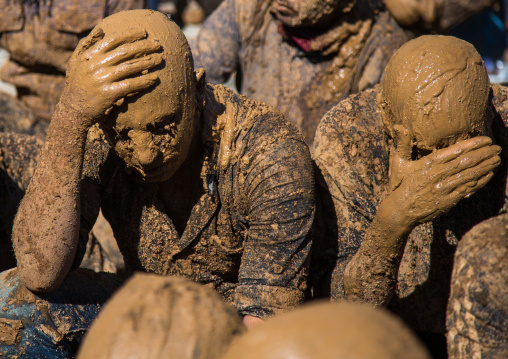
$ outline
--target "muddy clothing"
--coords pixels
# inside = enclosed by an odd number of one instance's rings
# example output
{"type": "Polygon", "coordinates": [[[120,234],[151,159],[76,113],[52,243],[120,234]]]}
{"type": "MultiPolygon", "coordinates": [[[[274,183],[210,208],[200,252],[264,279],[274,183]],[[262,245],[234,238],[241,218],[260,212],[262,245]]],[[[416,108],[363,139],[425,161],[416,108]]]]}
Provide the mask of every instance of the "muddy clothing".
{"type": "Polygon", "coordinates": [[[0,273],[0,304],[3,309],[0,314],[0,358],[54,359],[68,359],[75,358],[77,350],[88,328],[97,316],[104,303],[109,299],[112,294],[123,282],[113,274],[105,273],[96,273],[89,270],[80,269],[68,274],[59,288],[51,293],[37,294],[32,293],[21,284],[16,269],[0,273]]]}
{"type": "Polygon", "coordinates": [[[455,256],[450,299],[448,304],[447,317],[449,358],[454,359],[479,358],[508,358],[508,215],[504,214],[477,225],[466,234],[459,244],[455,256]]]}
{"type": "Polygon", "coordinates": [[[14,134],[0,133],[0,243],[0,269],[1,271],[14,267],[16,263],[12,246],[11,237],[13,223],[15,214],[32,176],[34,172],[37,158],[42,147],[42,141],[30,136],[14,134]]]}
{"type": "Polygon", "coordinates": [[[19,97],[43,119],[49,120],[62,92],[65,81],[66,64],[79,41],[83,37],[102,19],[109,15],[120,11],[140,8],[144,7],[144,0],[90,0],[86,1],[70,0],[26,1],[16,0],[0,0],[1,7],[0,18],[0,46],[8,51],[11,59],[3,65],[0,74],[1,79],[16,86],[19,97]]]}
{"type": "Polygon", "coordinates": [[[28,107],[18,98],[16,98],[8,94],[0,92],[0,132],[21,133],[19,134],[34,135],[44,141],[49,123],[36,116],[33,110],[28,107]]]}
{"type": "Polygon", "coordinates": [[[310,240],[308,233],[314,217],[314,181],[309,151],[297,129],[280,114],[264,104],[250,100],[219,85],[205,89],[205,110],[203,114],[205,156],[201,173],[204,193],[193,208],[183,233],[178,233],[172,220],[166,213],[157,184],[144,182],[137,178],[137,173],[129,174],[123,161],[102,140],[89,141],[84,159],[81,207],[81,245],[76,260],[76,265],[80,263],[82,251],[100,208],[110,224],[124,258],[127,273],[137,270],[164,274],[185,276],[213,287],[228,301],[234,303],[241,314],[262,317],[293,307],[304,299],[310,240]]]}
{"type": "Polygon", "coordinates": [[[213,83],[223,83],[236,71],[239,91],[247,96],[264,102],[277,108],[301,129],[308,144],[313,141],[315,130],[321,117],[344,96],[370,87],[379,82],[385,67],[392,54],[404,43],[410,39],[410,35],[401,29],[389,14],[373,4],[374,2],[358,1],[354,9],[324,33],[317,33],[306,30],[299,31],[282,26],[270,11],[272,0],[224,0],[219,7],[204,23],[197,37],[191,45],[196,67],[204,67],[209,81],[213,83]]]}
{"type": "MultiPolygon", "coordinates": [[[[325,214],[317,213],[316,218],[323,217],[323,222],[318,227],[325,227],[329,232],[325,233],[320,229],[314,240],[313,273],[313,283],[331,281],[331,294],[334,299],[344,298],[343,275],[346,265],[359,248],[366,232],[374,217],[377,208],[386,196],[388,188],[388,163],[389,155],[384,141],[382,119],[375,99],[380,90],[380,85],[375,88],[350,97],[332,109],[323,119],[316,134],[314,156],[320,171],[320,186],[325,214]]],[[[495,84],[493,103],[497,112],[493,124],[495,140],[503,149],[502,165],[488,184],[468,199],[463,199],[446,214],[434,221],[417,226],[410,234],[399,269],[396,291],[389,304],[390,308],[404,319],[413,329],[436,333],[445,333],[445,311],[449,293],[453,256],[458,242],[467,231],[475,225],[508,210],[506,178],[508,170],[508,140],[506,126],[508,122],[508,89],[495,84]]]]}

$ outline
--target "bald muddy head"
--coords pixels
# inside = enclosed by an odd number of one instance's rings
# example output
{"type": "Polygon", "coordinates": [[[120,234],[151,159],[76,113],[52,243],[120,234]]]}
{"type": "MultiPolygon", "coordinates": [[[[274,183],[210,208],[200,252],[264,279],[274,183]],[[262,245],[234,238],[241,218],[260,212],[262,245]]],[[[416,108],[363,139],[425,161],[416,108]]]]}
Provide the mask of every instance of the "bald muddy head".
{"type": "Polygon", "coordinates": [[[273,5],[273,11],[278,19],[285,25],[291,27],[302,27],[325,26],[337,19],[343,13],[350,11],[357,0],[274,0],[273,5]]]}
{"type": "Polygon", "coordinates": [[[102,20],[97,26],[104,31],[105,37],[120,37],[131,29],[143,29],[150,38],[160,43],[162,49],[163,63],[153,71],[159,76],[159,82],[155,87],[134,96],[125,98],[122,104],[113,108],[107,116],[103,127],[108,138],[118,154],[125,162],[127,166],[136,169],[146,181],[164,181],[171,177],[187,157],[194,133],[197,115],[196,104],[196,75],[194,74],[192,57],[187,40],[177,25],[161,13],[148,10],[134,10],[117,13],[102,20]]]}
{"type": "Polygon", "coordinates": [[[212,290],[199,284],[183,278],[142,273],[138,273],[131,278],[107,303],[85,337],[77,357],[81,359],[162,359],[167,358],[190,359],[219,359],[234,338],[245,330],[240,318],[233,306],[227,304],[212,290]]]}
{"type": "Polygon", "coordinates": [[[313,304],[291,312],[283,314],[267,321],[243,335],[233,342],[223,359],[277,359],[281,358],[302,359],[325,358],[358,359],[397,359],[402,358],[431,359],[422,345],[405,325],[397,318],[384,311],[374,309],[367,305],[342,302],[333,304],[313,304]]]}
{"type": "Polygon", "coordinates": [[[475,136],[488,134],[491,123],[491,116],[489,104],[490,86],[486,70],[480,56],[471,44],[450,36],[422,36],[403,45],[392,57],[386,68],[382,84],[382,90],[378,100],[382,115],[385,131],[389,138],[397,138],[396,129],[402,127],[410,135],[414,150],[423,154],[452,145],[458,141],[475,136]]]}

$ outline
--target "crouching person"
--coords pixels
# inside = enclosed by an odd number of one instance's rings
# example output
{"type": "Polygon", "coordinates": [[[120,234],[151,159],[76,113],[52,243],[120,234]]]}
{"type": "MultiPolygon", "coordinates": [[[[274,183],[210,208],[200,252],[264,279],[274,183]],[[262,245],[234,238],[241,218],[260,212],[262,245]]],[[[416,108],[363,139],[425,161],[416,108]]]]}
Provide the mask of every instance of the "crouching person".
{"type": "MultiPolygon", "coordinates": [[[[204,70],[194,72],[191,53],[183,34],[175,24],[161,14],[146,9],[116,14],[102,21],[80,44],[71,58],[65,90],[50,125],[45,145],[27,192],[19,208],[13,230],[13,241],[20,282],[37,295],[36,304],[45,299],[37,293],[60,292],[81,260],[87,236],[101,208],[111,226],[124,258],[127,274],[135,270],[184,276],[212,287],[228,302],[233,303],[247,325],[297,305],[304,299],[310,242],[308,234],[314,215],[313,174],[309,151],[297,130],[280,114],[266,105],[241,97],[222,87],[206,85],[204,70]],[[96,124],[104,131],[107,141],[103,140],[96,124]]],[[[28,327],[37,324],[15,316],[13,307],[24,307],[28,302],[5,290],[1,300],[8,309],[1,314],[6,320],[20,320],[24,323],[16,340],[3,344],[0,350],[15,355],[30,348],[37,337],[20,340],[28,327]]],[[[58,302],[65,305],[65,309],[40,311],[37,304],[32,317],[48,316],[64,330],[72,326],[72,319],[64,310],[79,311],[87,308],[66,301],[64,292],[58,302]]],[[[68,333],[58,332],[63,335],[49,344],[57,349],[68,333]]],[[[93,287],[77,287],[93,295],[93,287]]],[[[42,328],[35,328],[37,334],[48,336],[42,328]]],[[[70,349],[63,357],[74,355],[70,349]]]]}
{"type": "Polygon", "coordinates": [[[315,284],[328,283],[332,297],[371,303],[378,306],[387,306],[399,315],[441,354],[446,354],[445,319],[455,249],[464,234],[476,224],[506,211],[508,204],[506,192],[507,163],[500,150],[507,149],[506,125],[508,121],[506,107],[507,89],[500,86],[490,86],[486,70],[481,58],[472,45],[453,37],[437,36],[423,36],[402,46],[389,61],[382,84],[374,89],[348,98],[328,113],[321,122],[316,135],[315,156],[323,177],[321,183],[330,200],[328,225],[336,231],[316,239],[315,284]],[[328,271],[322,267],[327,263],[332,263],[328,271]]]}

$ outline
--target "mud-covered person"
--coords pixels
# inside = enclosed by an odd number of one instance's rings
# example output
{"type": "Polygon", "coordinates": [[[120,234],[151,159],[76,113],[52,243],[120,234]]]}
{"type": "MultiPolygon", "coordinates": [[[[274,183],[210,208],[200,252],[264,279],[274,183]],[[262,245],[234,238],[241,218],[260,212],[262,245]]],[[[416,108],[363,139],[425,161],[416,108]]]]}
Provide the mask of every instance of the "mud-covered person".
{"type": "MultiPolygon", "coordinates": [[[[163,14],[147,10],[135,10],[113,15],[100,23],[75,51],[69,67],[66,87],[50,125],[45,145],[30,185],[17,214],[13,231],[13,242],[18,264],[17,273],[5,273],[2,278],[2,304],[8,309],[2,312],[3,320],[18,320],[10,314],[35,304],[19,297],[21,283],[35,293],[59,293],[70,284],[93,296],[94,278],[73,270],[80,262],[88,232],[101,209],[111,226],[125,260],[127,273],[136,270],[188,277],[216,289],[226,301],[234,304],[247,326],[300,303],[304,298],[310,241],[308,234],[314,215],[314,182],[309,150],[298,130],[279,113],[264,104],[239,96],[219,85],[206,85],[203,70],[194,71],[191,52],[181,30],[163,14]],[[97,122],[104,131],[108,142],[102,141],[96,131],[89,131],[97,122]]],[[[35,314],[36,322],[23,325],[18,334],[18,347],[7,346],[1,350],[19,350],[27,331],[37,332],[38,321],[50,316],[64,339],[75,320],[64,311],[79,313],[73,302],[66,302],[63,294],[64,309],[53,310],[51,300],[45,315],[35,314]]],[[[37,300],[37,309],[46,302],[37,300]]],[[[44,294],[35,295],[44,300],[44,294]]]]}
{"type": "Polygon", "coordinates": [[[397,21],[402,26],[420,31],[425,31],[435,33],[443,33],[453,27],[462,23],[471,17],[498,3],[498,0],[477,0],[473,1],[469,0],[382,0],[388,10],[397,21]]]}
{"type": "Polygon", "coordinates": [[[16,87],[18,97],[35,115],[19,117],[16,110],[18,105],[5,94],[0,94],[0,121],[0,128],[27,133],[44,131],[47,125],[38,123],[37,119],[49,121],[64,87],[67,62],[78,43],[100,20],[109,15],[120,11],[144,8],[145,0],[91,0],[85,1],[73,0],[0,0],[0,47],[8,51],[10,58],[0,69],[0,78],[16,87]],[[2,123],[9,120],[18,124],[2,123]],[[12,118],[7,118],[7,114],[12,112],[12,118]]]}
{"type": "Polygon", "coordinates": [[[493,358],[504,358],[508,357],[508,216],[507,212],[483,222],[472,228],[463,238],[457,248],[452,276],[452,284],[447,313],[447,337],[449,358],[463,359],[480,357],[493,358]]]}
{"type": "Polygon", "coordinates": [[[238,90],[250,98],[262,101],[277,108],[301,129],[307,142],[312,143],[317,125],[324,114],[345,96],[371,87],[379,82],[390,57],[402,44],[412,38],[412,34],[405,32],[385,9],[380,0],[224,0],[203,24],[197,37],[191,44],[196,66],[203,66],[207,72],[207,78],[213,83],[224,83],[235,71],[238,90]]]}
{"type": "Polygon", "coordinates": [[[381,85],[342,101],[324,117],[316,133],[315,159],[322,175],[319,188],[329,197],[322,196],[325,213],[315,217],[327,219],[324,224],[330,232],[315,238],[312,272],[316,292],[331,293],[332,298],[369,302],[378,306],[388,306],[415,329],[445,352],[445,316],[455,249],[465,232],[477,224],[507,210],[506,180],[508,161],[500,156],[501,148],[508,150],[506,101],[508,93],[505,87],[489,84],[487,73],[481,58],[472,45],[453,37],[437,36],[423,36],[404,45],[391,59],[381,85]]]}

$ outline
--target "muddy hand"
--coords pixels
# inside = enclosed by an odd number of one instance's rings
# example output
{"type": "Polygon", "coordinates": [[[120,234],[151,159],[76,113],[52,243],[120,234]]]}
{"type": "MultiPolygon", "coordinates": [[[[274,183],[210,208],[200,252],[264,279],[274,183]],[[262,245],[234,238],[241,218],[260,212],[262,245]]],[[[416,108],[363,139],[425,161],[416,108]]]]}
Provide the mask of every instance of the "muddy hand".
{"type": "Polygon", "coordinates": [[[112,106],[126,97],[140,92],[154,85],[158,80],[157,75],[149,71],[162,62],[161,54],[156,52],[160,50],[160,45],[156,42],[146,38],[146,32],[142,30],[133,30],[119,38],[107,37],[100,28],[95,28],[90,35],[83,39],[74,52],[68,64],[67,80],[61,102],[68,110],[72,110],[76,116],[83,119],[83,125],[88,128],[106,114],[112,106]]]}
{"type": "Polygon", "coordinates": [[[481,136],[459,142],[444,149],[439,150],[416,161],[410,161],[395,153],[395,159],[391,161],[391,175],[398,177],[393,183],[400,183],[393,187],[393,191],[390,195],[410,223],[414,225],[433,220],[448,211],[462,199],[470,196],[483,186],[492,178],[494,169],[500,165],[501,161],[500,157],[501,147],[492,144],[490,137],[481,136]]]}

